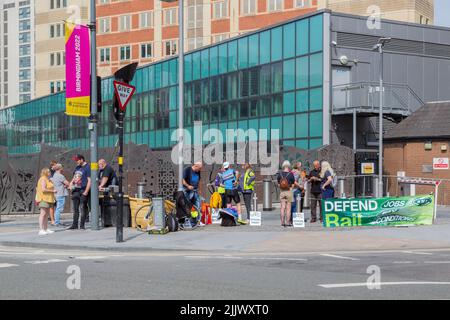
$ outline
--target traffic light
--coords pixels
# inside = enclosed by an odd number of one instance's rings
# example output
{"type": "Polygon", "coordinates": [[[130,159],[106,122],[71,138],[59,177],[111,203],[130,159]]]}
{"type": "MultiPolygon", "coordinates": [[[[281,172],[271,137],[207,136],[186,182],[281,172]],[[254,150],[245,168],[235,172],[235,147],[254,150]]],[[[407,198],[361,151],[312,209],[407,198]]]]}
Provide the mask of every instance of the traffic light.
{"type": "Polygon", "coordinates": [[[102,112],[102,102],[101,85],[101,80],[102,80],[100,76],[97,76],[97,112],[100,113],[102,112]]]}

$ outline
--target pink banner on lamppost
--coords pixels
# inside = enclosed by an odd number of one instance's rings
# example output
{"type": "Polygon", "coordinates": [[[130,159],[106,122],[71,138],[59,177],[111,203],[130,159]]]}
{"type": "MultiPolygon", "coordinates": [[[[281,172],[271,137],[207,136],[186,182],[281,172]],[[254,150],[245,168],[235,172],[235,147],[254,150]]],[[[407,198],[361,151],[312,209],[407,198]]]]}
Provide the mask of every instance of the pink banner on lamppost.
{"type": "Polygon", "coordinates": [[[65,46],[66,54],[66,115],[79,116],[90,117],[90,98],[91,92],[90,69],[90,52],[89,29],[88,27],[67,22],[65,23],[66,36],[66,42],[65,46]]]}

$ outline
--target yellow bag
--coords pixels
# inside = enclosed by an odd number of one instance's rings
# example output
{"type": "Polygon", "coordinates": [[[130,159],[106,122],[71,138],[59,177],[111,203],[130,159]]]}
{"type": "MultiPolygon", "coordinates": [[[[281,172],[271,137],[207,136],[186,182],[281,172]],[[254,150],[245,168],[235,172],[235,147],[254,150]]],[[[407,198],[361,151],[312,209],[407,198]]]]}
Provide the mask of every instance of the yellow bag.
{"type": "Polygon", "coordinates": [[[210,208],[215,209],[221,208],[222,206],[222,199],[221,195],[217,192],[214,192],[211,197],[210,200],[210,208]]]}

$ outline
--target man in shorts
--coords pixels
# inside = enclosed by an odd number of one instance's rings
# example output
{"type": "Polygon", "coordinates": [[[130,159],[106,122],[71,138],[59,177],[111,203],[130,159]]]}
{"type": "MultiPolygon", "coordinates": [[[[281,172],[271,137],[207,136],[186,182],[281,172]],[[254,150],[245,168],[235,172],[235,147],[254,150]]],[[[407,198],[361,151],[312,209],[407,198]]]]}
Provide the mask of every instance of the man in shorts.
{"type": "Polygon", "coordinates": [[[238,192],[239,180],[240,175],[238,171],[232,168],[229,162],[222,163],[223,164],[222,183],[225,190],[226,203],[228,208],[232,206],[232,201],[236,204],[238,215],[238,219],[242,221],[241,212],[240,197],[238,192]]]}

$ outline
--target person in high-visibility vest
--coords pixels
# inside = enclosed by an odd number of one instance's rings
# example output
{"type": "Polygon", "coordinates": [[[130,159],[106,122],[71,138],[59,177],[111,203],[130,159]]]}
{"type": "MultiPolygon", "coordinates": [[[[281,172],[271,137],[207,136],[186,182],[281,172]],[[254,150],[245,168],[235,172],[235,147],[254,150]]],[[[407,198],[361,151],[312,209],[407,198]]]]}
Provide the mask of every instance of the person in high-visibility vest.
{"type": "Polygon", "coordinates": [[[243,183],[243,194],[244,202],[246,207],[247,215],[247,220],[251,219],[250,218],[250,215],[252,199],[253,194],[254,190],[254,186],[256,177],[254,172],[250,163],[245,163],[242,167],[245,171],[243,183]]]}
{"type": "Polygon", "coordinates": [[[225,188],[223,185],[223,180],[222,175],[225,170],[222,166],[218,173],[217,174],[215,180],[215,185],[217,189],[217,191],[220,195],[222,199],[222,203],[221,208],[226,208],[226,203],[225,188]]]}

